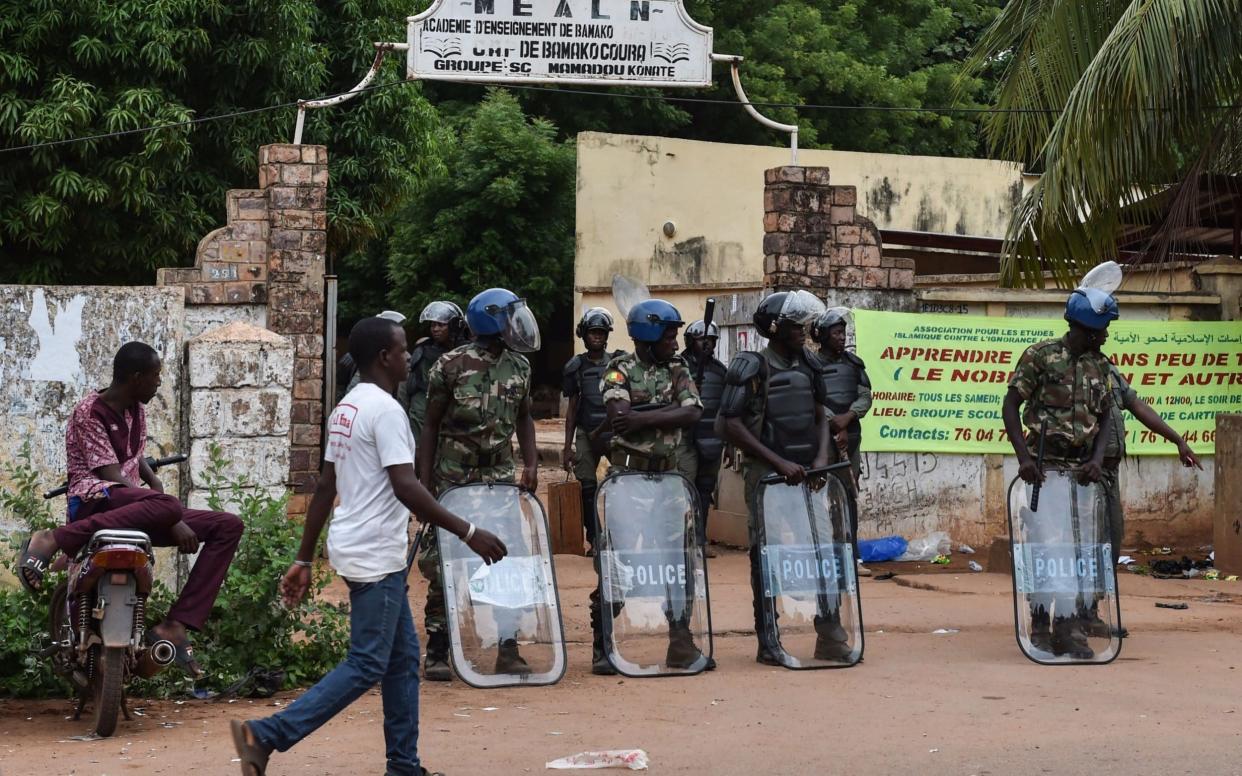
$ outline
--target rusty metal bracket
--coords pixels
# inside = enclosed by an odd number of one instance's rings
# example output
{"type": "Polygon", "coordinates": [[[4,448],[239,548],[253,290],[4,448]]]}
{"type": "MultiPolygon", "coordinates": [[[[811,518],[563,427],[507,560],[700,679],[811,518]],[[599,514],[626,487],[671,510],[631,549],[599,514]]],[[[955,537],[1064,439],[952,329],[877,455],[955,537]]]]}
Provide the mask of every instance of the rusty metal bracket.
{"type": "Polygon", "coordinates": [[[348,91],[326,98],[315,100],[298,100],[298,110],[292,144],[301,145],[306,110],[335,106],[351,100],[364,90],[368,88],[379,72],[385,56],[391,52],[404,52],[409,48],[407,43],[377,42],[373,44],[376,51],[375,58],[369,70],[360,82],[348,91]]]}
{"type": "Polygon", "coordinates": [[[764,126],[780,131],[788,133],[790,137],[791,165],[797,165],[799,127],[795,124],[784,124],[765,117],[752,105],[742,86],[740,78],[740,65],[744,59],[741,55],[725,55],[712,53],[711,57],[714,62],[726,62],[730,64],[732,82],[736,95],[749,115],[764,126]]]}

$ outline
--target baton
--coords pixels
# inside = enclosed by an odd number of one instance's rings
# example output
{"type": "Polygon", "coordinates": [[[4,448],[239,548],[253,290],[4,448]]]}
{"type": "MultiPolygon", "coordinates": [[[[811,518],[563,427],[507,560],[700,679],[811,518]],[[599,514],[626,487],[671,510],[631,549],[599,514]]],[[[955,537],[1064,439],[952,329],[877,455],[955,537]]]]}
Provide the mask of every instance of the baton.
{"type": "MultiPolygon", "coordinates": [[[[153,471],[165,466],[183,462],[188,459],[185,454],[175,454],[170,456],[158,459],[147,457],[145,460],[147,464],[153,471]]],[[[69,486],[67,482],[57,488],[48,491],[43,494],[43,499],[48,500],[67,493],[69,486]]]]}
{"type": "MultiPolygon", "coordinates": [[[[811,476],[832,472],[847,467],[851,465],[850,461],[846,460],[835,464],[805,470],[805,476],[811,476]]],[[[766,475],[758,481],[762,484],[773,484],[783,482],[784,478],[779,474],[774,472],[766,475]]]]}
{"type": "MultiPolygon", "coordinates": [[[[713,320],[716,301],[714,297],[708,297],[706,301],[703,320],[704,324],[704,339],[710,337],[710,330],[713,320]]],[[[696,387],[700,386],[703,380],[706,360],[709,354],[704,353],[699,356],[695,377],[695,381],[696,387]]]]}
{"type": "MultiPolygon", "coordinates": [[[[1047,417],[1045,416],[1041,422],[1040,435],[1037,462],[1039,472],[1042,478],[1044,464],[1047,417]]],[[[1032,513],[1037,512],[1039,498],[1042,481],[1038,480],[1032,487],[1030,501],[1030,509],[1032,513]]]]}
{"type": "Polygon", "coordinates": [[[424,533],[428,528],[429,524],[420,521],[420,525],[408,552],[406,566],[406,576],[408,576],[412,567],[416,560],[419,548],[423,538],[424,533]]]}

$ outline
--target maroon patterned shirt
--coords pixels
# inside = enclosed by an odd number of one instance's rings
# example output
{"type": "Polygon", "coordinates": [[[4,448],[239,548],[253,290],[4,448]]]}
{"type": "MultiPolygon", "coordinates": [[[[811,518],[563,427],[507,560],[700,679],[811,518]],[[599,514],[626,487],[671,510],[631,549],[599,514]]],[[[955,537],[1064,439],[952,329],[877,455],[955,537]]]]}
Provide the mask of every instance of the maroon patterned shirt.
{"type": "Polygon", "coordinates": [[[119,414],[101,399],[100,391],[93,391],[74,407],[66,432],[66,446],[69,483],[68,498],[76,497],[86,500],[104,498],[106,489],[114,484],[96,477],[94,470],[108,465],[120,464],[122,477],[137,485],[140,480],[139,465],[144,451],[147,432],[144,407],[140,404],[119,414]]]}

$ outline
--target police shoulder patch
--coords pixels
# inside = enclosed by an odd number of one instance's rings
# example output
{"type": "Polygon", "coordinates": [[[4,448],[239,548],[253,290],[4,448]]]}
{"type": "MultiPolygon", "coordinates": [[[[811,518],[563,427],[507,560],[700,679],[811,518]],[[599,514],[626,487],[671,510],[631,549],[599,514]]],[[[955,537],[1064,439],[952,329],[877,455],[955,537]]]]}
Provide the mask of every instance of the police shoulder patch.
{"type": "Polygon", "coordinates": [[[606,372],[603,378],[605,382],[618,384],[626,382],[626,376],[619,370],[614,368],[606,372]]]}

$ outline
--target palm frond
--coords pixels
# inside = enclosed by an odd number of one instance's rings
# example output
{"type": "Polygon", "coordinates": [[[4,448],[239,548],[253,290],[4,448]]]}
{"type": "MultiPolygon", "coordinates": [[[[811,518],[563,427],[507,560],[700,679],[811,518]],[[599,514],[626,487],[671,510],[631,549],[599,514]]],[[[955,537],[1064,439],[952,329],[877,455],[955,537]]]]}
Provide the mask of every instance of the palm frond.
{"type": "Polygon", "coordinates": [[[1116,241],[1125,223],[1139,222],[1153,227],[1149,253],[1156,260],[1167,258],[1172,247],[1172,234],[1195,215],[1193,194],[1203,173],[1238,174],[1242,149],[1242,0],[1132,0],[1128,3],[1021,0],[1007,8],[997,25],[1008,19],[1011,29],[989,31],[975,56],[994,50],[1007,38],[1026,59],[1010,63],[1000,94],[1014,107],[1041,108],[1051,104],[1061,111],[1039,139],[1046,122],[1036,118],[1000,118],[990,126],[994,150],[1021,152],[1045,170],[1040,183],[1021,201],[1008,234],[1002,275],[1006,283],[1040,286],[1048,270],[1061,286],[1097,262],[1117,257],[1116,241]],[[1039,9],[1048,14],[1041,19],[1028,16],[1039,9]]]}

